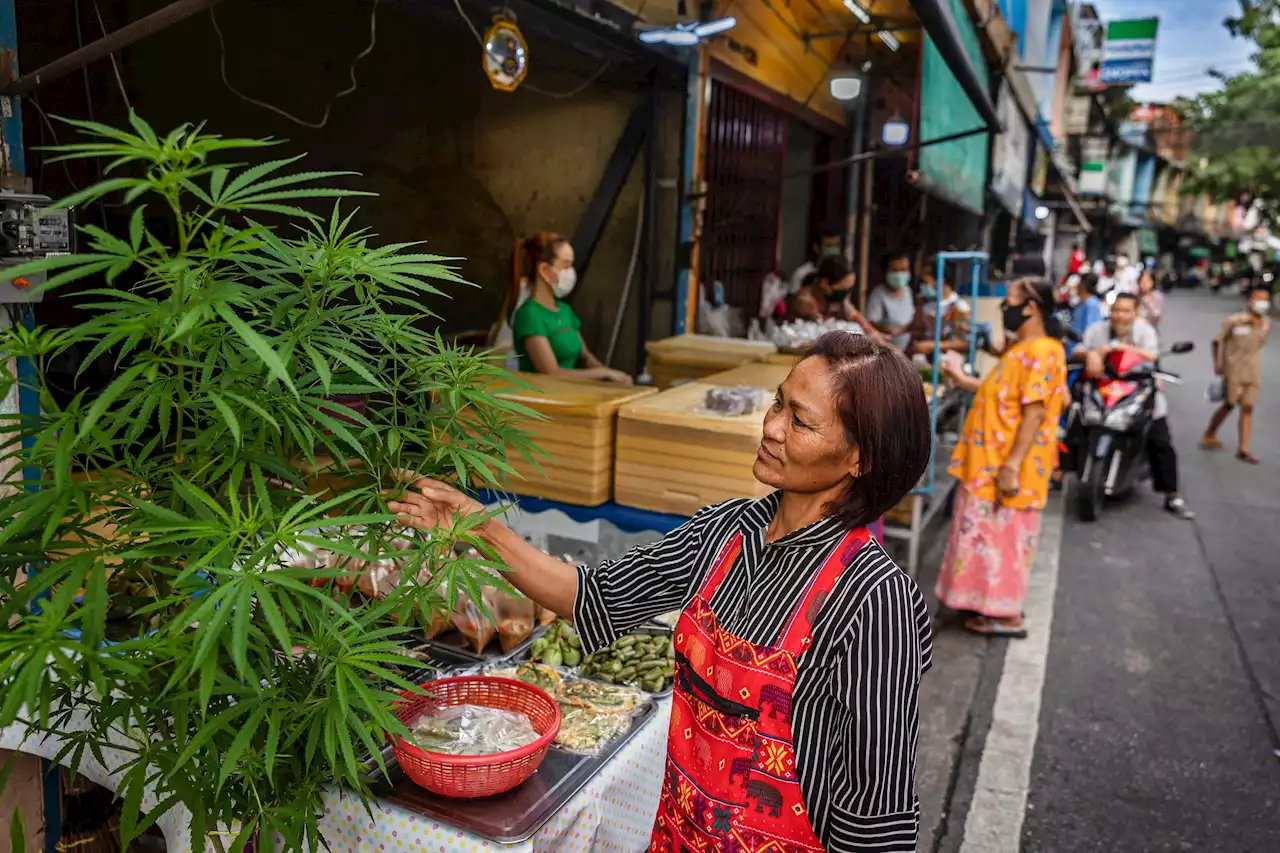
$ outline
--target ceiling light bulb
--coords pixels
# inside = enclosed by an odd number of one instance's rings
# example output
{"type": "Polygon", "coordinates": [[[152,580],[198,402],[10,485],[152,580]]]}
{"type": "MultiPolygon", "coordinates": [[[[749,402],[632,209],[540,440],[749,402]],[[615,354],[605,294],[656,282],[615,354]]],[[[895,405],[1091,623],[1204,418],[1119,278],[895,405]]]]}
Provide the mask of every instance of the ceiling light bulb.
{"type": "Polygon", "coordinates": [[[884,45],[894,52],[898,51],[900,47],[900,42],[893,34],[886,30],[878,30],[877,35],[884,45]]]}
{"type": "Polygon", "coordinates": [[[871,14],[855,0],[844,0],[844,5],[857,19],[863,23],[871,23],[871,14]]]}
{"type": "Polygon", "coordinates": [[[695,30],[698,36],[705,38],[727,31],[735,27],[737,22],[735,17],[730,16],[698,25],[695,30]]]}
{"type": "Polygon", "coordinates": [[[1044,205],[1038,205],[1034,211],[1034,215],[1037,220],[1044,220],[1048,218],[1050,214],[1050,211],[1048,207],[1044,205]]]}
{"type": "Polygon", "coordinates": [[[829,90],[832,97],[839,101],[852,101],[859,97],[862,86],[862,81],[860,77],[845,74],[831,77],[829,84],[829,90]]]}
{"type": "Polygon", "coordinates": [[[908,141],[910,134],[910,125],[899,117],[895,116],[884,124],[882,128],[882,140],[886,145],[895,146],[903,145],[908,141]]]}

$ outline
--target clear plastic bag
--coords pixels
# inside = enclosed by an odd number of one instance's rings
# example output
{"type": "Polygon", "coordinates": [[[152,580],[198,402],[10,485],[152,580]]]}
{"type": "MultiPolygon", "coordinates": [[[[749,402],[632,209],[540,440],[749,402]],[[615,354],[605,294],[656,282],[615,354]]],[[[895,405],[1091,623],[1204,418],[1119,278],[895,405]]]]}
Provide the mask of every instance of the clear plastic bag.
{"type": "Polygon", "coordinates": [[[703,412],[726,417],[749,415],[761,408],[763,394],[761,389],[748,386],[738,386],[736,387],[713,387],[706,391],[701,409],[703,412]]]}
{"type": "Polygon", "coordinates": [[[433,711],[417,719],[411,727],[412,740],[420,748],[427,751],[452,755],[487,755],[517,749],[535,742],[540,736],[526,715],[513,711],[482,706],[463,704],[433,711]]]}
{"type": "Polygon", "coordinates": [[[500,643],[503,653],[509,653],[528,638],[534,630],[537,606],[532,600],[519,596],[495,590],[493,611],[500,643]]]}
{"type": "Polygon", "coordinates": [[[451,617],[452,624],[466,639],[474,652],[481,653],[498,632],[491,615],[496,612],[496,589],[487,586],[482,588],[482,606],[461,595],[451,617]]]}
{"type": "Polygon", "coordinates": [[[1211,380],[1206,391],[1206,397],[1208,402],[1216,404],[1222,402],[1225,397],[1225,381],[1223,377],[1215,375],[1211,380]]]}

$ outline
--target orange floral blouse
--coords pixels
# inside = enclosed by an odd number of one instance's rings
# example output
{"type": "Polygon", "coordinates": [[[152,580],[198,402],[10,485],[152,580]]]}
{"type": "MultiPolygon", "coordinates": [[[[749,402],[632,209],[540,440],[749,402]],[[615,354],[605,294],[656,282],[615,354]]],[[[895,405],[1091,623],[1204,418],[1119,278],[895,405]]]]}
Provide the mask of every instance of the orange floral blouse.
{"type": "Polygon", "coordinates": [[[1016,344],[1005,353],[977,391],[948,470],[975,496],[995,503],[997,495],[996,475],[1012,449],[1024,407],[1036,403],[1044,403],[1046,416],[1020,469],[1018,495],[1000,501],[1002,506],[1017,509],[1039,509],[1045,504],[1051,472],[1055,466],[1059,420],[1066,402],[1066,358],[1063,345],[1053,338],[1042,337],[1032,341],[1016,344]]]}

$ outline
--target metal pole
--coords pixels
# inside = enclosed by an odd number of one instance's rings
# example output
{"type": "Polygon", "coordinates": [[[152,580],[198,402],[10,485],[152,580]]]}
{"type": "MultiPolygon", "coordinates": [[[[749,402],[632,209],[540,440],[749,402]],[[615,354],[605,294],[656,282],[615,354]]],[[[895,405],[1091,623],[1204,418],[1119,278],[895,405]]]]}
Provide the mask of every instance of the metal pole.
{"type": "MultiPolygon", "coordinates": [[[[856,243],[857,226],[861,205],[861,183],[862,163],[852,159],[848,167],[846,198],[846,214],[845,241],[847,258],[852,264],[856,243]]],[[[865,143],[865,127],[864,116],[869,93],[865,91],[867,82],[864,80],[864,89],[856,100],[851,119],[851,126],[849,156],[855,158],[862,154],[865,143]]]]}
{"type": "Polygon", "coordinates": [[[218,0],[176,0],[169,5],[53,61],[34,71],[18,78],[0,90],[0,95],[16,95],[29,92],[46,83],[76,71],[125,47],[163,30],[184,19],[213,6],[218,0]]]}

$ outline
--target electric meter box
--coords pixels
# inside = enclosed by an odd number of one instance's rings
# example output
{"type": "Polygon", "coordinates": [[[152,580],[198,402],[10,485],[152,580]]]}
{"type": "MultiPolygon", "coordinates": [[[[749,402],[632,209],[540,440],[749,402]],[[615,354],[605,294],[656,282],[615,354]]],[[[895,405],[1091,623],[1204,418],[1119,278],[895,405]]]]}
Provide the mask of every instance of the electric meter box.
{"type": "MultiPolygon", "coordinates": [[[[5,192],[0,192],[0,267],[11,268],[30,261],[54,255],[68,254],[74,251],[74,230],[71,212],[67,210],[56,210],[49,207],[52,200],[48,196],[5,192]]],[[[47,279],[42,273],[10,281],[0,282],[0,304],[40,302],[44,294],[34,291],[47,279]]]]}

